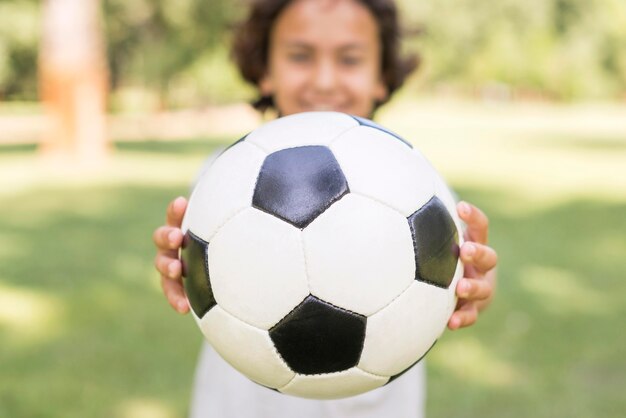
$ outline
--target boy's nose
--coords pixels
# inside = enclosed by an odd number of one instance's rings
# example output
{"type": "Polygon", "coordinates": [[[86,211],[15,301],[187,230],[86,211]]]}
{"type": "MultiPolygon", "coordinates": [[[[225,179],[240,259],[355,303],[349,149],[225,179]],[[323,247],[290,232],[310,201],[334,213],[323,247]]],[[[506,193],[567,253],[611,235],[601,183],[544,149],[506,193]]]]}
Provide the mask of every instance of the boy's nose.
{"type": "Polygon", "coordinates": [[[317,90],[321,92],[325,92],[332,91],[336,86],[338,78],[337,70],[335,65],[329,60],[325,60],[318,63],[315,69],[314,78],[314,85],[317,90]]]}

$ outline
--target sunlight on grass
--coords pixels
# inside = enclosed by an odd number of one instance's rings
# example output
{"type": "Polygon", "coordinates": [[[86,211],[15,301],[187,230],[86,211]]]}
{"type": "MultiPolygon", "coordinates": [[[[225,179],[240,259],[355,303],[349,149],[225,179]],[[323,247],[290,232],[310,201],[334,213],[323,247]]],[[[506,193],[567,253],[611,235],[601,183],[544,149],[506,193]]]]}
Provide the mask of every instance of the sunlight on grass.
{"type": "Polygon", "coordinates": [[[144,398],[136,398],[123,401],[118,405],[114,416],[121,418],[172,418],[177,415],[164,403],[156,399],[144,398]]]}
{"type": "Polygon", "coordinates": [[[616,154],[586,155],[584,150],[570,150],[566,152],[554,150],[539,150],[535,147],[520,145],[498,153],[498,147],[494,147],[488,155],[478,154],[478,160],[471,164],[481,168],[468,170],[467,165],[459,160],[456,165],[452,163],[443,168],[452,182],[463,187],[490,187],[517,196],[530,204],[524,207],[517,204],[509,209],[525,212],[530,209],[541,210],[573,200],[592,197],[601,198],[608,202],[620,202],[626,200],[626,171],[626,155],[616,154]]]}
{"type": "Polygon", "coordinates": [[[47,339],[56,336],[60,332],[64,314],[61,301],[51,296],[32,290],[17,289],[0,283],[0,329],[4,328],[9,331],[11,338],[31,343],[47,339]]]}
{"type": "Polygon", "coordinates": [[[455,335],[439,343],[428,357],[429,364],[444,369],[446,373],[453,375],[461,381],[465,381],[469,383],[492,387],[513,386],[519,384],[523,374],[512,365],[500,359],[475,337],[460,337],[455,335]]]}
{"type": "MultiPolygon", "coordinates": [[[[580,198],[601,198],[607,201],[621,202],[626,200],[626,126],[623,119],[609,113],[610,118],[599,110],[589,115],[584,108],[502,106],[498,107],[429,102],[410,101],[394,104],[381,115],[381,121],[409,140],[425,155],[450,183],[463,188],[489,188],[507,193],[519,198],[505,210],[525,212],[532,208],[540,210],[580,198]],[[530,203],[520,207],[519,200],[530,203]]],[[[625,117],[626,111],[619,109],[625,117]]]]}
{"type": "Polygon", "coordinates": [[[24,236],[12,233],[8,233],[7,231],[3,231],[0,235],[0,260],[5,259],[9,259],[17,256],[21,254],[25,251],[27,239],[24,236]]]}
{"type": "Polygon", "coordinates": [[[534,295],[542,302],[545,310],[553,314],[562,316],[574,313],[593,315],[604,315],[613,312],[615,301],[610,296],[586,285],[582,281],[577,275],[570,271],[551,267],[534,265],[524,268],[521,273],[520,280],[522,287],[534,295]]]}
{"type": "MultiPolygon", "coordinates": [[[[620,116],[626,112],[621,106],[613,109],[557,106],[490,106],[464,103],[410,100],[405,99],[393,103],[382,111],[379,120],[415,144],[451,184],[464,188],[487,187],[504,192],[518,198],[501,203],[506,211],[526,213],[531,209],[541,210],[577,199],[590,197],[617,202],[626,201],[626,126],[620,116]]],[[[177,149],[185,149],[185,142],[172,143],[171,152],[116,152],[106,168],[78,173],[63,168],[46,166],[34,155],[0,156],[0,178],[10,179],[0,190],[0,195],[9,195],[32,187],[62,184],[66,187],[82,187],[96,185],[134,184],[163,186],[189,184],[209,151],[202,151],[205,143],[208,149],[216,145],[214,137],[196,141],[199,146],[191,152],[171,154],[177,149]]],[[[152,146],[158,150],[162,144],[156,143],[152,146]]]]}
{"type": "Polygon", "coordinates": [[[624,231],[617,229],[613,231],[614,235],[602,237],[602,238],[595,241],[590,251],[596,259],[616,260],[617,259],[623,258],[626,253],[626,239],[624,239],[624,231]]]}
{"type": "Polygon", "coordinates": [[[186,185],[191,181],[207,156],[203,155],[172,158],[166,155],[162,156],[152,154],[148,155],[137,153],[133,155],[114,155],[106,166],[98,169],[83,171],[77,171],[67,168],[42,164],[36,155],[29,155],[9,158],[0,156],[0,177],[11,181],[4,181],[0,191],[0,196],[8,197],[36,188],[61,186],[65,189],[80,188],[99,186],[131,185],[160,186],[164,187],[186,185]]]}

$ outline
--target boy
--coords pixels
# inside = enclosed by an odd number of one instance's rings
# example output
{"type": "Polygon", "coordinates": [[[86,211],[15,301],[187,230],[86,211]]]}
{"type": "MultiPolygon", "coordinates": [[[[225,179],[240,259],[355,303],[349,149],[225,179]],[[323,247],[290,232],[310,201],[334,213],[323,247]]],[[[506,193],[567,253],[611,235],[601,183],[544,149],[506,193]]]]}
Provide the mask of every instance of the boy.
{"type": "MultiPolygon", "coordinates": [[[[415,66],[417,60],[401,58],[399,54],[397,14],[393,0],[253,0],[249,17],[239,28],[235,38],[234,55],[244,78],[256,86],[261,96],[254,104],[258,109],[275,108],[281,116],[312,110],[332,110],[370,118],[381,104],[385,103],[415,66]]],[[[391,384],[371,392],[347,399],[331,401],[318,401],[295,398],[273,392],[249,381],[231,368],[205,343],[198,368],[191,417],[202,417],[419,417],[423,416],[424,392],[423,364],[419,364],[391,384]]],[[[464,278],[457,284],[458,306],[447,324],[451,330],[474,324],[480,311],[488,305],[493,295],[497,257],[495,251],[487,246],[488,219],[480,210],[462,201],[458,206],[459,217],[467,224],[466,241],[459,252],[465,267],[464,278]]],[[[177,256],[183,237],[180,227],[187,203],[184,198],[177,198],[167,208],[167,224],[156,229],[153,238],[158,249],[155,264],[160,273],[163,290],[170,304],[181,314],[190,311],[181,280],[182,268],[177,256]]]]}

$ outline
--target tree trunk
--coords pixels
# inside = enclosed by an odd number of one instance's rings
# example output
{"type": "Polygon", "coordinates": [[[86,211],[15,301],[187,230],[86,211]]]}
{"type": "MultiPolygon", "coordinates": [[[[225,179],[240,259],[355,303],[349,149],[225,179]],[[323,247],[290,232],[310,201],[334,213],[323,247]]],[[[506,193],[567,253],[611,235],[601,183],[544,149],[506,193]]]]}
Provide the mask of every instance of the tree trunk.
{"type": "Polygon", "coordinates": [[[105,55],[105,49],[100,22],[100,0],[44,0],[44,10],[43,37],[40,50],[39,64],[40,92],[49,121],[49,125],[40,147],[41,153],[47,158],[66,164],[90,167],[103,163],[106,159],[109,149],[106,132],[106,100],[108,88],[108,74],[105,55]]]}

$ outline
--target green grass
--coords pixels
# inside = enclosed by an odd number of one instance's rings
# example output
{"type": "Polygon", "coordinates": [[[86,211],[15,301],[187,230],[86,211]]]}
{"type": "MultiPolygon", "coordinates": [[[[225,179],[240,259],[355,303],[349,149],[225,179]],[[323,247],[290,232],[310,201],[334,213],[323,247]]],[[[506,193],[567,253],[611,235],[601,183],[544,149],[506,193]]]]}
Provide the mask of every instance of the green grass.
{"type": "MultiPolygon", "coordinates": [[[[478,205],[491,217],[491,243],[500,253],[498,296],[475,327],[445,334],[429,356],[428,412],[430,417],[622,417],[626,408],[626,365],[623,354],[626,338],[623,332],[626,256],[625,137],[570,135],[542,131],[520,134],[515,130],[486,134],[479,130],[459,135],[449,129],[441,135],[407,122],[397,124],[398,131],[413,139],[449,179],[461,197],[478,205]]],[[[163,208],[172,197],[188,192],[188,184],[205,155],[222,140],[213,139],[176,142],[121,143],[109,167],[81,176],[41,166],[29,147],[0,148],[0,404],[0,417],[185,417],[194,369],[201,338],[192,318],[175,315],[162,296],[153,267],[152,230],[163,222],[163,208]]]]}
{"type": "Polygon", "coordinates": [[[512,216],[492,208],[499,206],[489,202],[510,198],[505,195],[487,193],[483,191],[460,189],[462,194],[488,210],[490,214],[493,246],[498,249],[500,260],[498,295],[491,308],[474,328],[446,335],[429,363],[431,377],[429,391],[429,406],[434,416],[588,417],[592,416],[619,417],[626,411],[626,404],[622,392],[626,379],[626,365],[623,359],[626,338],[622,332],[624,313],[623,295],[626,287],[622,279],[625,263],[626,244],[623,233],[626,227],[626,203],[608,204],[597,201],[577,199],[528,216],[512,216]]]}
{"type": "Polygon", "coordinates": [[[77,179],[70,173],[48,172],[46,176],[36,170],[49,171],[37,164],[34,155],[0,151],[3,181],[0,210],[0,357],[0,417],[100,417],[183,416],[189,397],[192,375],[201,338],[191,318],[174,315],[161,295],[156,274],[152,267],[153,247],[150,239],[153,228],[161,224],[164,216],[163,209],[172,196],[188,193],[187,183],[201,160],[200,153],[169,165],[155,153],[124,146],[108,170],[77,179]],[[155,185],[167,176],[160,169],[173,171],[173,179],[162,186],[155,185]]]}

